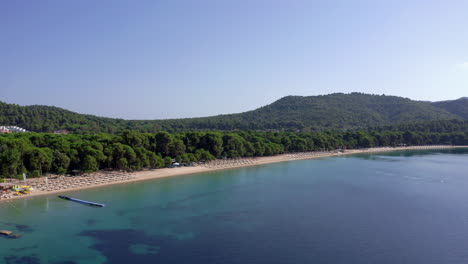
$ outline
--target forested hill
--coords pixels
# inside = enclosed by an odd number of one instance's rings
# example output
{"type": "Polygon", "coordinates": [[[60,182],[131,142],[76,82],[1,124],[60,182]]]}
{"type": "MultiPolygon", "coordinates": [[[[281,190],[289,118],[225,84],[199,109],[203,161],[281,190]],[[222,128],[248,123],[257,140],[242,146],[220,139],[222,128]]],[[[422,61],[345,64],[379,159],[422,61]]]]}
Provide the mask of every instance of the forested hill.
{"type": "Polygon", "coordinates": [[[60,108],[51,106],[31,105],[33,106],[21,106],[0,102],[0,125],[15,125],[34,132],[52,132],[55,130],[64,129],[76,132],[99,132],[116,133],[122,131],[122,129],[131,125],[132,121],[128,121],[121,119],[117,119],[93,116],[94,115],[86,115],[77,113],[60,108]]]}
{"type": "Polygon", "coordinates": [[[468,120],[468,97],[464,97],[457,100],[444,101],[436,102],[433,103],[434,106],[445,110],[458,116],[466,120],[468,120]]]}
{"type": "Polygon", "coordinates": [[[154,132],[160,130],[165,130],[170,132],[196,130],[268,130],[303,131],[329,129],[347,130],[351,129],[391,125],[421,121],[459,119],[468,120],[468,99],[464,98],[456,100],[431,103],[429,102],[415,101],[402,97],[356,93],[347,94],[337,93],[323,96],[287,96],[269,105],[250,111],[242,113],[199,118],[193,118],[162,120],[128,120],[108,118],[80,114],[56,107],[44,106],[21,106],[0,102],[0,125],[16,125],[37,132],[50,132],[60,129],[64,129],[79,133],[94,132],[119,133],[125,130],[134,130],[142,132],[154,132]]]}
{"type": "Polygon", "coordinates": [[[450,112],[444,109],[441,109],[427,102],[414,101],[406,98],[391,96],[368,95],[368,94],[353,93],[351,94],[335,94],[320,96],[311,96],[307,97],[297,96],[287,96],[271,104],[253,111],[241,114],[244,117],[251,119],[269,120],[272,128],[287,126],[284,122],[294,122],[298,129],[305,127],[319,128],[324,127],[328,128],[351,129],[363,127],[376,126],[406,122],[433,120],[456,119],[461,117],[450,112]]]}

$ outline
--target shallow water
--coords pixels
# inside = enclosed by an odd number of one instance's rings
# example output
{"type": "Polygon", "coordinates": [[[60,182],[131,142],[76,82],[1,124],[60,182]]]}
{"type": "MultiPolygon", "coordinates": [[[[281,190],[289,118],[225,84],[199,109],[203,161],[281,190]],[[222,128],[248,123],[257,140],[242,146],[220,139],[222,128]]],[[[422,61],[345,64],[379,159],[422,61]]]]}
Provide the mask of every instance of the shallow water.
{"type": "Polygon", "coordinates": [[[444,151],[411,151],[349,156],[287,162],[218,172],[176,177],[69,193],[68,196],[107,204],[106,208],[95,208],[49,196],[0,204],[0,228],[22,233],[21,239],[0,238],[0,263],[161,263],[390,263],[422,263],[426,264],[457,263],[468,263],[468,148],[444,151]]]}

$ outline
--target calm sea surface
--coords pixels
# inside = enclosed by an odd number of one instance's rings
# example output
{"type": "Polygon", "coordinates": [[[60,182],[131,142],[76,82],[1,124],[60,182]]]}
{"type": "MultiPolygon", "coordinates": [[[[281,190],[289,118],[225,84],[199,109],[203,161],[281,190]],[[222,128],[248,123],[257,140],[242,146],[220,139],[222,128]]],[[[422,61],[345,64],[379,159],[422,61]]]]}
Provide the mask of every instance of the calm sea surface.
{"type": "Polygon", "coordinates": [[[19,239],[0,238],[0,263],[179,263],[243,263],[291,263],[396,264],[445,264],[468,263],[468,148],[446,151],[412,151],[367,155],[360,155],[280,163],[211,173],[177,177],[70,193],[69,196],[107,204],[106,208],[94,208],[49,196],[0,204],[0,228],[14,231],[24,235],[19,239]]]}

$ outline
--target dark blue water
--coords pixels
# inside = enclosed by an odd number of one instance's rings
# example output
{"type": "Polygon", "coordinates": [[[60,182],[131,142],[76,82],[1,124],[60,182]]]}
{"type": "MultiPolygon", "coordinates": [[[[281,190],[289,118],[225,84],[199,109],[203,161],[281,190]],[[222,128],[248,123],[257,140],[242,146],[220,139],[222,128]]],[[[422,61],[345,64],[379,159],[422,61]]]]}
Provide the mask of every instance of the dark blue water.
{"type": "Polygon", "coordinates": [[[205,174],[191,175],[71,193],[70,196],[108,204],[106,208],[92,208],[51,196],[0,204],[0,229],[12,230],[23,235],[19,240],[0,238],[0,263],[243,263],[339,263],[354,264],[397,263],[452,264],[468,262],[468,148],[449,151],[400,152],[372,155],[361,155],[289,162],[205,174]]]}

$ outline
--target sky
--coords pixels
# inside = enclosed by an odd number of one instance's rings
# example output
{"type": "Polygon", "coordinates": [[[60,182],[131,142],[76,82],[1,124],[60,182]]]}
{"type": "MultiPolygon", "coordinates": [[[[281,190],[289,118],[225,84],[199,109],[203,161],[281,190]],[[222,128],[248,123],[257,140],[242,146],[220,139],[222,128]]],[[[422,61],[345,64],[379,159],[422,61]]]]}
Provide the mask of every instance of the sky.
{"type": "Polygon", "coordinates": [[[52,105],[81,113],[128,119],[158,119],[205,116],[242,112],[255,109],[288,95],[312,96],[340,92],[346,93],[357,92],[403,96],[416,100],[434,101],[455,99],[468,95],[468,1],[396,0],[325,0],[321,1],[305,0],[140,0],[134,1],[109,0],[53,1],[42,0],[38,1],[0,1],[0,101],[22,105],[52,105]]]}

